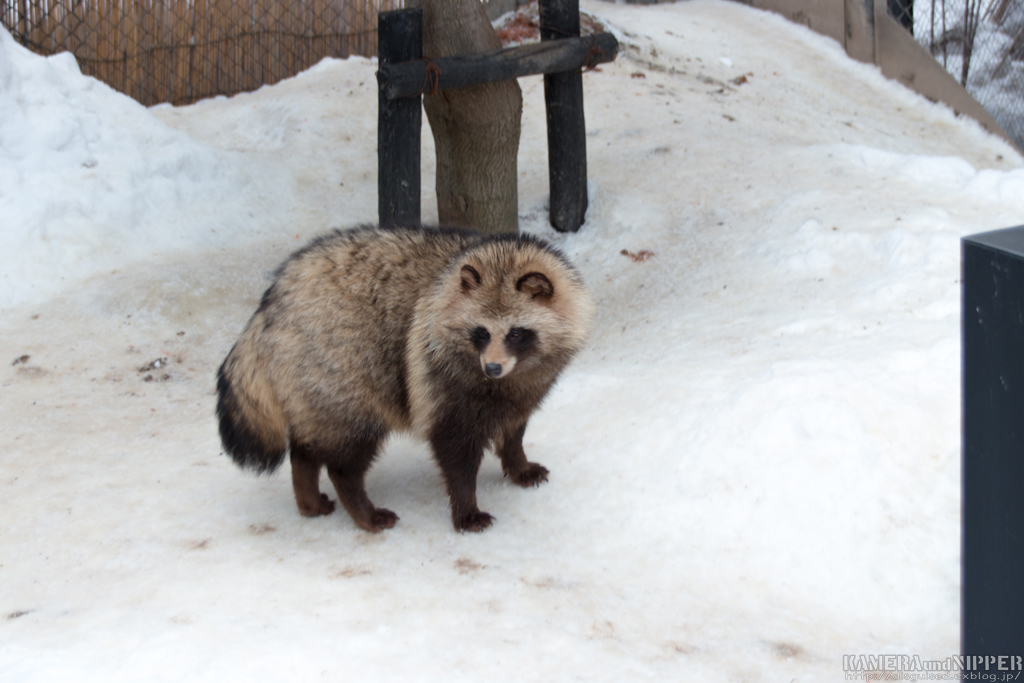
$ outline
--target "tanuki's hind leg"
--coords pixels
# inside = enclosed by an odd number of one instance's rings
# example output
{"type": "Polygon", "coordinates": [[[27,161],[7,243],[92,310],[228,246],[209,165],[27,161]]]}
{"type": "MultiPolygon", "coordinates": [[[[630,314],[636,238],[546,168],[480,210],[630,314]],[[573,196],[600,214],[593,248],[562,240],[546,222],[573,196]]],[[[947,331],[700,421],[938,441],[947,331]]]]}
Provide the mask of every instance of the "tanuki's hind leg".
{"type": "Polygon", "coordinates": [[[292,471],[293,488],[300,513],[305,516],[315,516],[332,514],[336,505],[324,494],[319,491],[319,478],[322,462],[315,459],[310,449],[302,444],[292,441],[290,445],[290,456],[292,471]]]}
{"type": "Polygon", "coordinates": [[[327,460],[328,474],[338,494],[340,502],[358,525],[368,531],[374,532],[393,527],[399,518],[394,512],[383,508],[376,508],[370,500],[365,490],[365,476],[376,454],[380,439],[374,438],[361,441],[351,441],[338,451],[336,456],[327,460]]]}

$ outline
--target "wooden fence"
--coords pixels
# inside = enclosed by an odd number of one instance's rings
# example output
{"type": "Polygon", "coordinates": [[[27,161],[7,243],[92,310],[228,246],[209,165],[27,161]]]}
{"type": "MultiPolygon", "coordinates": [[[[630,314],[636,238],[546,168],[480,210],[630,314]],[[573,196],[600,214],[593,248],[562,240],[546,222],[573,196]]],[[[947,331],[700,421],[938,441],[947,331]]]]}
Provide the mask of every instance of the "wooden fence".
{"type": "Polygon", "coordinates": [[[19,43],[44,56],[70,50],[84,72],[147,105],[163,102],[182,104],[217,95],[246,91],[290,77],[328,56],[377,55],[377,12],[403,7],[402,0],[0,0],[0,21],[19,43]]]}

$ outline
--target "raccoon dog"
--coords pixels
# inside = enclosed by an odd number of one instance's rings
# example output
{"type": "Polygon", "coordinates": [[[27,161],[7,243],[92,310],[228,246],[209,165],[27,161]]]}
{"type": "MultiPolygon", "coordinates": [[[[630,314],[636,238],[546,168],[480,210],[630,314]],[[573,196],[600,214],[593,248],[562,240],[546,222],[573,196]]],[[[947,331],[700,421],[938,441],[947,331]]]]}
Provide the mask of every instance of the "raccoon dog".
{"type": "Polygon", "coordinates": [[[527,422],[564,367],[583,344],[593,305],[580,276],[563,255],[543,241],[526,235],[485,236],[471,231],[433,228],[382,228],[365,226],[320,237],[288,259],[219,370],[217,412],[223,446],[239,466],[265,473],[276,469],[289,451],[294,492],[300,513],[311,516],[331,514],[335,504],[319,491],[320,468],[325,466],[342,505],[360,527],[373,532],[394,526],[398,518],[392,511],[374,506],[365,492],[364,478],[384,438],[394,430],[410,431],[429,441],[446,483],[455,529],[478,531],[491,525],[493,517],[477,508],[476,479],[485,448],[493,448],[507,477],[524,488],[546,481],[549,470],[526,459],[522,444],[527,422]]]}

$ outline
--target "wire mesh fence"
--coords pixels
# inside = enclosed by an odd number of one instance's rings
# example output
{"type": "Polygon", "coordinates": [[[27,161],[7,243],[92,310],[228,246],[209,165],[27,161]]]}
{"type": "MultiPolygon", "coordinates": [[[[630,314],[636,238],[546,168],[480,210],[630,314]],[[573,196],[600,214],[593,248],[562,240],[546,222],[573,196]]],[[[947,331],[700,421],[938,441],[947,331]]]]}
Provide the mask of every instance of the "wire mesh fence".
{"type": "Polygon", "coordinates": [[[889,13],[910,32],[967,90],[993,117],[1016,142],[1018,147],[1024,151],[1024,0],[888,0],[889,13]]]}
{"type": "Polygon", "coordinates": [[[147,105],[163,102],[182,104],[213,96],[251,90],[297,74],[327,56],[375,55],[377,50],[376,13],[402,7],[404,0],[103,0],[0,0],[0,22],[19,43],[44,56],[68,50],[76,57],[82,71],[147,105]]]}
{"type": "MultiPolygon", "coordinates": [[[[70,50],[84,72],[148,105],[164,102],[183,104],[216,95],[249,91],[294,75],[327,56],[376,55],[376,12],[404,7],[402,0],[0,0],[0,22],[21,44],[43,55],[70,50]]],[[[1024,0],[887,0],[890,13],[980,102],[1024,150],[1024,0]]]]}

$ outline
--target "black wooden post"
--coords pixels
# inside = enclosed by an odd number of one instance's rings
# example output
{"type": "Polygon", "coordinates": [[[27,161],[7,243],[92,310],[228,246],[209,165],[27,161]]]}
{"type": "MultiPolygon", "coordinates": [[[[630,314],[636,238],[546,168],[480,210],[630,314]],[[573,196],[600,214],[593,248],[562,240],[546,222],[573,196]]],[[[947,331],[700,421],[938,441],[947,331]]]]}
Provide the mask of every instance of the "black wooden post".
{"type": "MultiPolygon", "coordinates": [[[[378,148],[378,177],[379,221],[381,225],[408,225],[419,224],[421,215],[420,198],[421,96],[393,99],[385,97],[383,87],[379,87],[378,148]]],[[[378,14],[379,52],[379,65],[420,59],[422,55],[422,9],[384,11],[378,14]]]]}
{"type": "MultiPolygon", "coordinates": [[[[547,121],[550,197],[550,221],[555,230],[576,232],[584,220],[587,204],[586,140],[583,101],[582,73],[578,71],[545,74],[544,79],[547,121]]],[[[580,36],[579,0],[539,0],[540,40],[545,41],[580,36]]]]}
{"type": "Polygon", "coordinates": [[[587,207],[586,141],[581,68],[615,60],[619,44],[611,34],[603,33],[581,38],[578,0],[540,0],[541,44],[428,60],[422,59],[421,9],[379,12],[379,68],[377,75],[379,93],[378,160],[379,221],[383,225],[404,225],[420,223],[420,155],[421,95],[425,89],[435,92],[541,73],[545,73],[550,194],[550,223],[558,230],[576,232],[583,222],[587,207]]]}
{"type": "Polygon", "coordinates": [[[962,240],[962,525],[961,654],[992,656],[1024,654],[1024,226],[970,236],[962,240]]]}

